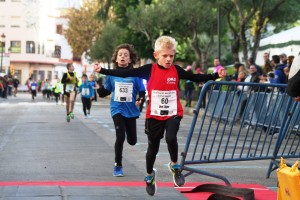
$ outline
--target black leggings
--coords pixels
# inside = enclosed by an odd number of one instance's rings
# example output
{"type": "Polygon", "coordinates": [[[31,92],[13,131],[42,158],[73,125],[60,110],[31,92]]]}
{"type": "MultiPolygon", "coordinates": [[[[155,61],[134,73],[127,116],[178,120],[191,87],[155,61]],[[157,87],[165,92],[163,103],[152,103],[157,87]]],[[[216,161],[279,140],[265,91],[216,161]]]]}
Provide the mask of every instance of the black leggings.
{"type": "Polygon", "coordinates": [[[145,130],[145,131],[148,136],[148,147],[146,155],[146,169],[148,174],[151,174],[153,172],[153,168],[156,158],[156,156],[159,150],[160,142],[164,135],[164,132],[166,132],[166,141],[171,161],[173,162],[177,162],[178,158],[178,150],[177,135],[179,128],[181,119],[182,118],[178,116],[174,116],[166,120],[157,120],[152,118],[146,119],[145,130]]]}
{"type": "Polygon", "coordinates": [[[60,91],[59,93],[55,93],[54,91],[55,100],[57,104],[58,102],[59,99],[60,101],[60,91]]]}
{"type": "Polygon", "coordinates": [[[91,106],[91,102],[90,98],[85,98],[83,97],[81,98],[83,106],[83,110],[85,117],[87,114],[87,112],[85,111],[90,110],[91,106]]]}
{"type": "Polygon", "coordinates": [[[128,144],[133,145],[135,145],[137,141],[136,121],[136,117],[132,118],[128,118],[121,115],[122,114],[117,114],[112,117],[114,122],[116,132],[115,151],[115,161],[116,165],[121,166],[122,166],[122,158],[123,146],[125,139],[125,132],[127,136],[127,140],[128,144]]]}

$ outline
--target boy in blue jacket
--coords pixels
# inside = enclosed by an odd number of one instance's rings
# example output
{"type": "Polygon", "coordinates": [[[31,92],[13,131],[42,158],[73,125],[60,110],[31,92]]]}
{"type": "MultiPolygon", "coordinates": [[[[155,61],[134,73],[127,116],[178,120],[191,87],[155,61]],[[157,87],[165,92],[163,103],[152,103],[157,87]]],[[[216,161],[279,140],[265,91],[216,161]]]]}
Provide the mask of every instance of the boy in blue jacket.
{"type": "Polygon", "coordinates": [[[82,77],[82,83],[79,88],[79,93],[81,93],[81,98],[83,106],[83,110],[85,117],[86,119],[87,117],[87,112],[88,114],[90,113],[91,105],[91,101],[94,96],[94,89],[89,82],[86,74],[83,74],[82,77]]]}

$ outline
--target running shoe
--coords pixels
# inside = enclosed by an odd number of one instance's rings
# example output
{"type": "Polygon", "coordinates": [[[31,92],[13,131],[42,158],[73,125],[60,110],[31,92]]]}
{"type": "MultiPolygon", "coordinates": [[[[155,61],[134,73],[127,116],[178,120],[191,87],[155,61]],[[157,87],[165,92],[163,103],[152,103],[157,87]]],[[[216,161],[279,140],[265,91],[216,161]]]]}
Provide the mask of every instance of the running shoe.
{"type": "Polygon", "coordinates": [[[122,166],[114,166],[114,169],[113,176],[118,177],[123,177],[124,175],[122,170],[122,166]]]}
{"type": "Polygon", "coordinates": [[[74,119],[74,114],[75,113],[71,112],[69,114],[72,119],[74,119]]]}
{"type": "Polygon", "coordinates": [[[152,175],[149,175],[145,176],[144,182],[145,180],[146,184],[146,190],[149,195],[152,196],[156,193],[157,188],[156,181],[156,176],[157,172],[156,169],[153,168],[153,170],[152,175]]]}
{"type": "Polygon", "coordinates": [[[168,165],[169,170],[172,174],[173,176],[173,181],[175,185],[175,186],[180,187],[184,185],[185,183],[185,179],[183,175],[181,174],[180,165],[177,164],[173,165],[172,166],[171,161],[168,165]]]}
{"type": "Polygon", "coordinates": [[[90,110],[87,110],[87,114],[90,115],[90,110]]]}
{"type": "Polygon", "coordinates": [[[70,123],[70,115],[67,115],[66,119],[68,123],[69,121],[70,123]]]}

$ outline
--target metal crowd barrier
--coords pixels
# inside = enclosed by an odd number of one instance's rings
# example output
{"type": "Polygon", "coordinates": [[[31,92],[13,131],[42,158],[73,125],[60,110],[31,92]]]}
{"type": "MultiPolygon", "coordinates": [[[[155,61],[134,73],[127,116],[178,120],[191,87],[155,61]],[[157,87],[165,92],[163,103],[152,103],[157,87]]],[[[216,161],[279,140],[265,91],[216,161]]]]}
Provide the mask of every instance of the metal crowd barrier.
{"type": "Polygon", "coordinates": [[[286,85],[282,84],[239,83],[233,82],[215,82],[211,81],[206,83],[201,91],[187,139],[184,151],[182,154],[181,165],[183,172],[188,171],[183,175],[187,176],[193,173],[197,173],[217,178],[223,180],[228,186],[230,184],[226,177],[197,169],[197,165],[205,163],[213,163],[242,161],[263,160],[270,159],[270,165],[267,174],[267,178],[278,166],[280,157],[289,158],[300,158],[300,131],[299,127],[300,117],[300,103],[295,102],[292,98],[287,95],[285,91],[286,85]],[[204,109],[201,108],[203,98],[207,98],[207,103],[204,109]]]}

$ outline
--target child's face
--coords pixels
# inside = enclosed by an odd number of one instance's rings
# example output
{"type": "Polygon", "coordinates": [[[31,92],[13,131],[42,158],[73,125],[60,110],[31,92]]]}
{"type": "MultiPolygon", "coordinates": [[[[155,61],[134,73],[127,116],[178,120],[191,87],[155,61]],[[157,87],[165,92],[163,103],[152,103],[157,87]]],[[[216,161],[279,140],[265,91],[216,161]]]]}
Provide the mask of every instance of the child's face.
{"type": "Polygon", "coordinates": [[[119,49],[118,52],[116,62],[117,62],[119,67],[127,67],[131,61],[130,56],[130,52],[126,49],[119,49]]]}
{"type": "Polygon", "coordinates": [[[87,77],[82,77],[82,81],[85,82],[87,81],[87,77]]]}
{"type": "Polygon", "coordinates": [[[162,48],[161,50],[157,51],[156,50],[153,54],[157,61],[157,63],[165,68],[170,68],[170,67],[173,63],[173,62],[175,55],[176,52],[175,49],[162,48]]]}
{"type": "Polygon", "coordinates": [[[68,69],[68,71],[73,72],[74,70],[74,66],[72,64],[68,69]]]}

